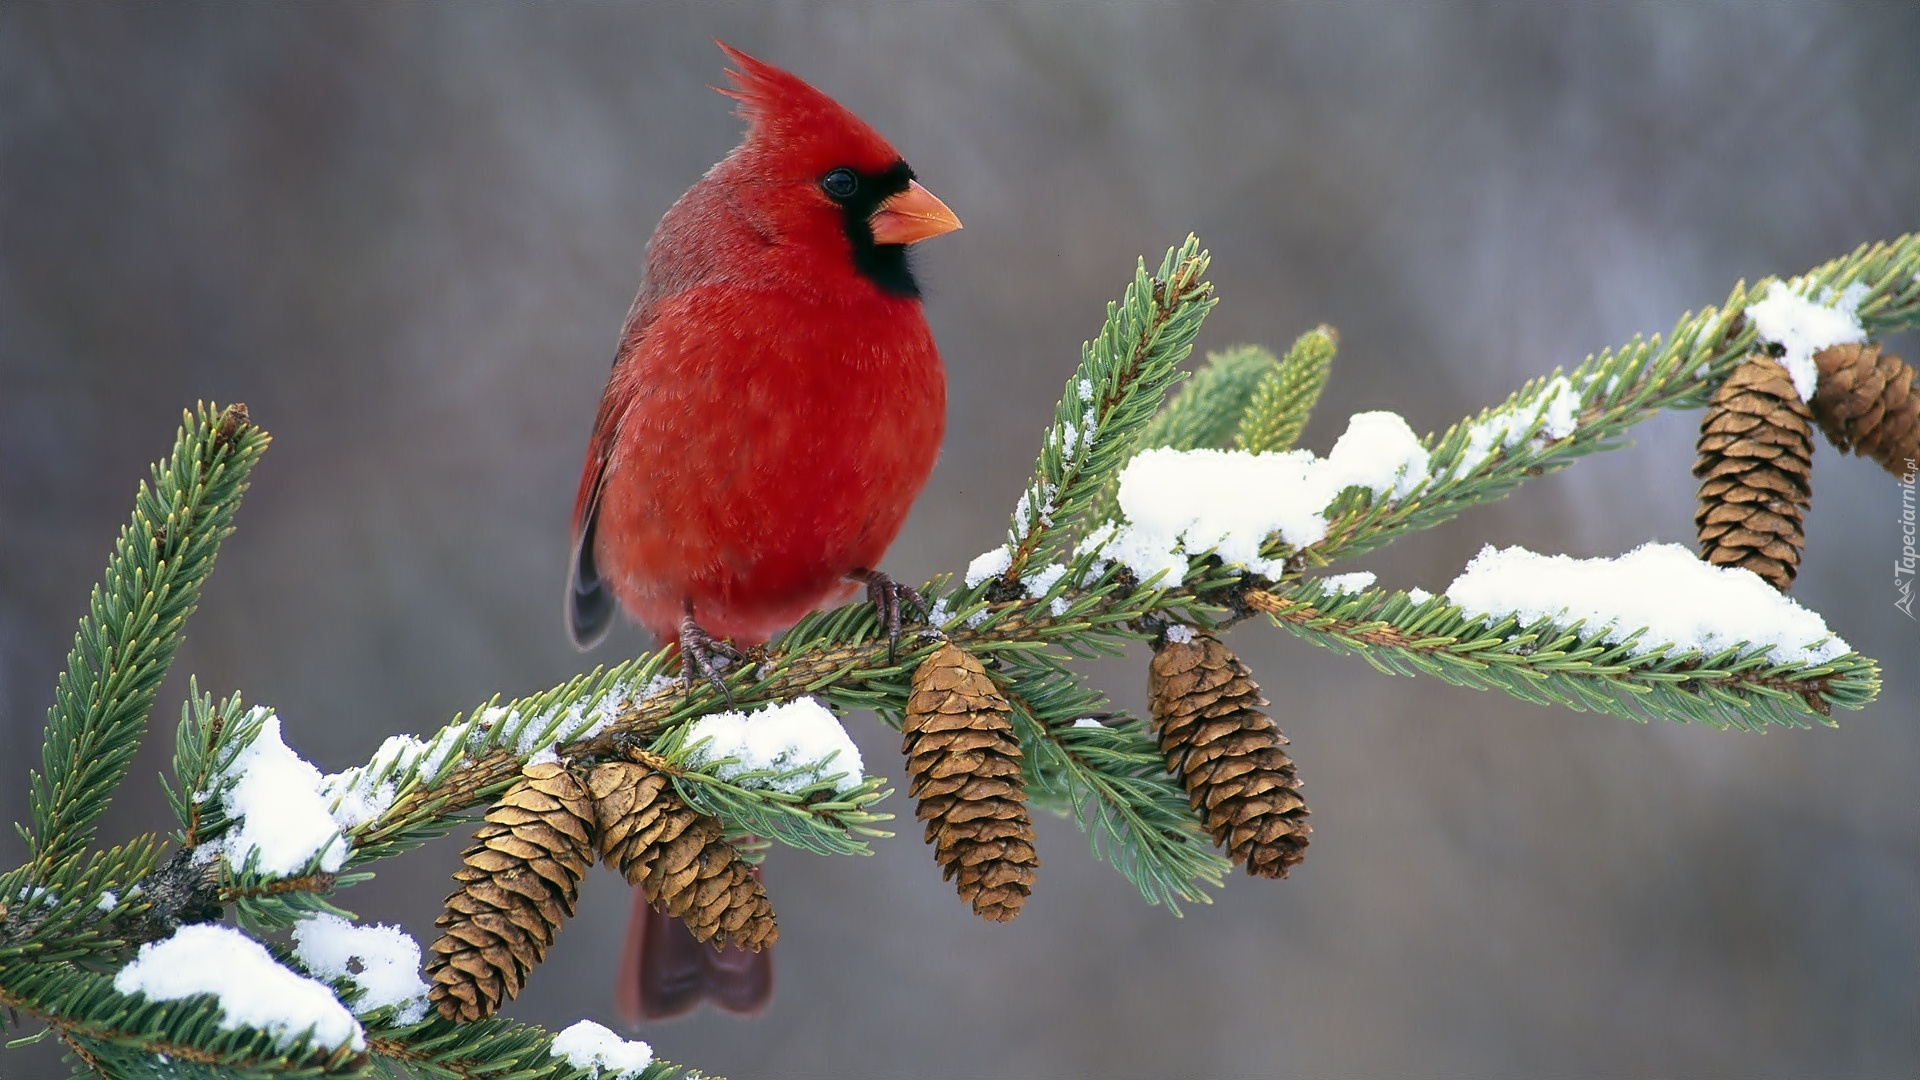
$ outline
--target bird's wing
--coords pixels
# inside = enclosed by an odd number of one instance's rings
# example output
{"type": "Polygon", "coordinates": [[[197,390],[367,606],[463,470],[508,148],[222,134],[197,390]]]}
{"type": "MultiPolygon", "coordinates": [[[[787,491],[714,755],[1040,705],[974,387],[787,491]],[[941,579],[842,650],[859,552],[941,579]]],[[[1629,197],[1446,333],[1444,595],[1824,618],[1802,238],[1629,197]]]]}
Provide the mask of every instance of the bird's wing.
{"type": "Polygon", "coordinates": [[[664,216],[648,246],[648,264],[645,278],[628,314],[616,354],[614,372],[601,399],[574,508],[566,619],[573,642],[583,650],[601,641],[610,627],[617,603],[609,585],[594,566],[594,539],[599,493],[620,423],[638,383],[621,375],[640,372],[639,354],[647,347],[648,334],[661,307],[686,298],[686,294],[729,277],[776,240],[710,178],[694,185],[664,216]]]}
{"type": "Polygon", "coordinates": [[[599,494],[617,425],[618,397],[611,382],[601,401],[577,493],[573,517],[573,540],[568,577],[566,622],[571,639],[578,648],[588,649],[603,639],[611,626],[616,604],[610,585],[600,576],[594,562],[594,543],[599,494]]]}

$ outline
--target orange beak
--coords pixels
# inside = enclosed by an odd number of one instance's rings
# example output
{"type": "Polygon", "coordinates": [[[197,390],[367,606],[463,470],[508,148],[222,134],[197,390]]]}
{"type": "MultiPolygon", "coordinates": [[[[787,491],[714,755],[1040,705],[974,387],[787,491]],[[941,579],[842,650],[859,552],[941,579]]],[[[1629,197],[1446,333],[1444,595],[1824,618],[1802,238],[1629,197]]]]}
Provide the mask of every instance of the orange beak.
{"type": "Polygon", "coordinates": [[[944,203],[916,181],[910,181],[908,189],[884,201],[869,220],[876,244],[909,244],[962,228],[960,220],[944,203]]]}

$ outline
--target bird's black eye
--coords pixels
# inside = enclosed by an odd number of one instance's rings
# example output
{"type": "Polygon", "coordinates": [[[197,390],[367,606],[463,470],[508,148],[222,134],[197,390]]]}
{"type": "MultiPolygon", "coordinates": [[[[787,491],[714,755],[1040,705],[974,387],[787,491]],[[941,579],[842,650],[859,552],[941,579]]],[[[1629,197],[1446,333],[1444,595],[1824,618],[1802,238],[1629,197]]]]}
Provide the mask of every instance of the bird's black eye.
{"type": "Polygon", "coordinates": [[[836,200],[844,200],[854,195],[859,186],[858,176],[851,170],[841,166],[830,171],[820,180],[822,188],[827,195],[836,200]]]}

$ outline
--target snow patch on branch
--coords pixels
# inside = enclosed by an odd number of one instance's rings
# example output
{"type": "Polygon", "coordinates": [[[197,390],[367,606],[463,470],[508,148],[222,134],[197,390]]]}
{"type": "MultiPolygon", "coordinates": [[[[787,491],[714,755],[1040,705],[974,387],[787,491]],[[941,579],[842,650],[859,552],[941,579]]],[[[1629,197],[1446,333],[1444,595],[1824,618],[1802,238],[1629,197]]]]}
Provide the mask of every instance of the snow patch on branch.
{"type": "MultiPolygon", "coordinates": [[[[1059,563],[1051,563],[1021,579],[1026,596],[1036,599],[1044,598],[1067,573],[1068,567],[1059,563]]],[[[1070,607],[1069,599],[1063,595],[1054,598],[1050,603],[1049,610],[1056,617],[1064,616],[1070,607]]]]}
{"type": "Polygon", "coordinates": [[[619,682],[596,696],[572,702],[563,709],[543,711],[518,729],[515,749],[525,759],[557,760],[556,746],[596,737],[610,727],[626,709],[678,684],[672,677],[657,675],[643,687],[637,687],[631,682],[619,682]]]}
{"type": "Polygon", "coordinates": [[[1763,299],[1744,309],[1761,339],[1781,345],[1786,351],[1779,361],[1791,376],[1795,389],[1803,400],[1811,401],[1817,388],[1818,370],[1813,354],[1832,345],[1865,342],[1868,338],[1856,311],[1870,289],[1857,282],[1836,293],[1830,287],[1822,294],[1823,303],[1814,303],[1779,281],[1771,282],[1763,299]]]}
{"type": "Polygon", "coordinates": [[[1340,490],[1353,486],[1366,487],[1377,497],[1403,498],[1427,479],[1431,457],[1421,440],[1402,417],[1389,411],[1372,411],[1351,415],[1348,427],[1331,449],[1323,467],[1340,490]]]}
{"type": "Polygon", "coordinates": [[[386,738],[367,764],[323,776],[319,790],[330,803],[332,816],[343,831],[350,831],[385,814],[392,807],[400,780],[415,774],[430,779],[437,777],[449,763],[464,755],[477,734],[475,720],[449,725],[427,741],[406,734],[386,738]]]}
{"type": "Polygon", "coordinates": [[[1845,641],[1830,633],[1822,618],[1780,593],[1748,569],[1710,565],[1679,544],[1648,543],[1616,558],[1578,559],[1563,555],[1542,555],[1517,546],[1504,549],[1485,547],[1446,590],[1446,597],[1471,616],[1515,617],[1524,625],[1545,619],[1566,624],[1578,620],[1589,630],[1605,629],[1603,640],[1618,644],[1637,634],[1631,650],[1636,655],[1662,652],[1670,645],[1710,655],[1742,643],[1768,647],[1767,658],[1777,664],[1820,664],[1852,651],[1845,641]]]}
{"type": "Polygon", "coordinates": [[[1164,572],[1170,581],[1181,580],[1190,558],[1210,551],[1261,576],[1279,578],[1283,565],[1259,555],[1269,536],[1298,549],[1326,536],[1325,510],[1344,491],[1355,486],[1370,491],[1376,499],[1405,497],[1428,479],[1430,454],[1402,417],[1386,411],[1356,414],[1325,459],[1305,450],[1258,454],[1243,451],[1151,449],[1132,458],[1120,475],[1118,501],[1127,521],[1104,545],[1100,555],[1124,563],[1143,580],[1164,572]]]}
{"type": "Polygon", "coordinates": [[[966,570],[964,580],[966,586],[971,589],[1005,572],[1011,564],[1012,551],[1003,545],[983,553],[972,560],[966,570]]]}
{"type": "Polygon", "coordinates": [[[639,1075],[653,1060],[651,1046],[647,1042],[625,1040],[611,1030],[592,1021],[582,1020],[555,1034],[550,1043],[551,1053],[579,1069],[588,1071],[596,1078],[604,1077],[608,1080],[628,1080],[639,1075]]]}
{"type": "Polygon", "coordinates": [[[1064,564],[1050,563],[1022,578],[1023,589],[1028,596],[1036,599],[1046,596],[1066,573],[1068,569],[1064,564]]]}
{"type": "Polygon", "coordinates": [[[420,976],[421,956],[419,944],[401,928],[389,925],[358,926],[337,915],[322,912],[310,916],[293,926],[294,959],[313,975],[332,981],[345,981],[361,991],[353,1010],[361,1017],[388,1006],[401,1006],[394,1022],[405,1025],[416,1023],[426,1016],[428,987],[420,976]]]}
{"type": "Polygon", "coordinates": [[[233,828],[215,845],[231,866],[240,870],[252,859],[258,872],[283,878],[305,871],[317,858],[319,870],[335,873],[344,865],[351,848],[340,823],[331,815],[331,800],[321,792],[325,779],[317,768],[289,748],[283,740],[280,719],[268,709],[256,705],[247,720],[266,716],[256,735],[212,781],[233,828]]]}
{"type": "Polygon", "coordinates": [[[428,781],[436,780],[450,764],[476,751],[499,731],[500,741],[530,763],[558,760],[556,746],[598,735],[614,722],[629,703],[638,704],[676,683],[670,677],[659,675],[637,690],[632,682],[619,682],[601,694],[555,709],[528,715],[499,705],[481,709],[469,720],[447,726],[426,741],[409,734],[388,737],[367,763],[324,776],[319,787],[339,828],[347,833],[384,815],[392,807],[400,784],[415,774],[428,781]]]}
{"type": "MultiPolygon", "coordinates": [[[[1467,444],[1459,460],[1449,474],[1450,479],[1459,479],[1473,473],[1497,450],[1516,446],[1539,426],[1535,439],[1542,444],[1567,437],[1576,430],[1583,395],[1565,376],[1554,376],[1531,398],[1517,402],[1513,407],[1497,411],[1469,426],[1467,444]]],[[[1611,395],[1617,380],[1611,380],[1605,391],[1611,395]]]]}
{"type": "Polygon", "coordinates": [[[113,987],[122,994],[139,994],[153,1001],[172,1001],[206,993],[218,997],[223,1031],[245,1027],[266,1031],[283,1050],[309,1032],[316,1044],[364,1050],[364,1030],[324,983],[301,975],[277,963],[262,945],[237,930],[213,923],[182,926],[172,937],[142,945],[135,958],[114,976],[113,987]]]}
{"type": "Polygon", "coordinates": [[[1320,584],[1331,594],[1359,593],[1372,586],[1376,579],[1376,573],[1368,571],[1360,571],[1330,576],[1321,579],[1320,584]]]}
{"type": "Polygon", "coordinates": [[[761,772],[794,773],[782,778],[749,778],[736,781],[742,786],[792,792],[830,779],[836,791],[849,792],[864,782],[862,756],[835,715],[811,697],[773,704],[751,712],[721,712],[702,717],[687,728],[688,764],[696,766],[733,759],[712,769],[717,778],[732,781],[744,774],[761,772]]]}

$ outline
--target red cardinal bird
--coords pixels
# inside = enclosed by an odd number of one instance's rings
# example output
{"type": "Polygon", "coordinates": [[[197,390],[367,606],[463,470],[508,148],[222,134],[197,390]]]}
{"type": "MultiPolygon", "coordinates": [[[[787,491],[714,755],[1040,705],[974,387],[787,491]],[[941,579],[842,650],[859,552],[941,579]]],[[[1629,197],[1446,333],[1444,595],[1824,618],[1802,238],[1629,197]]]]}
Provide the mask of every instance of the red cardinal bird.
{"type": "MultiPolygon", "coordinates": [[[[702,675],[724,694],[720,673],[742,645],[761,644],[814,608],[848,598],[863,583],[898,637],[902,606],[919,598],[877,569],[934,464],[944,430],[945,378],[907,259],[907,245],[961,227],[953,212],[918,183],[902,157],[867,124],[801,79],[722,44],[748,130],[743,142],[668,209],[648,244],[646,274],[628,316],[593,429],[575,508],[566,623],[583,649],[602,639],[616,603],[653,634],[678,644],[688,685],[702,675]]],[[[629,1021],[679,1015],[709,996],[723,1008],[747,1013],[763,1006],[771,993],[770,956],[697,945],[683,925],[651,910],[637,892],[615,999],[629,1021]]]]}

